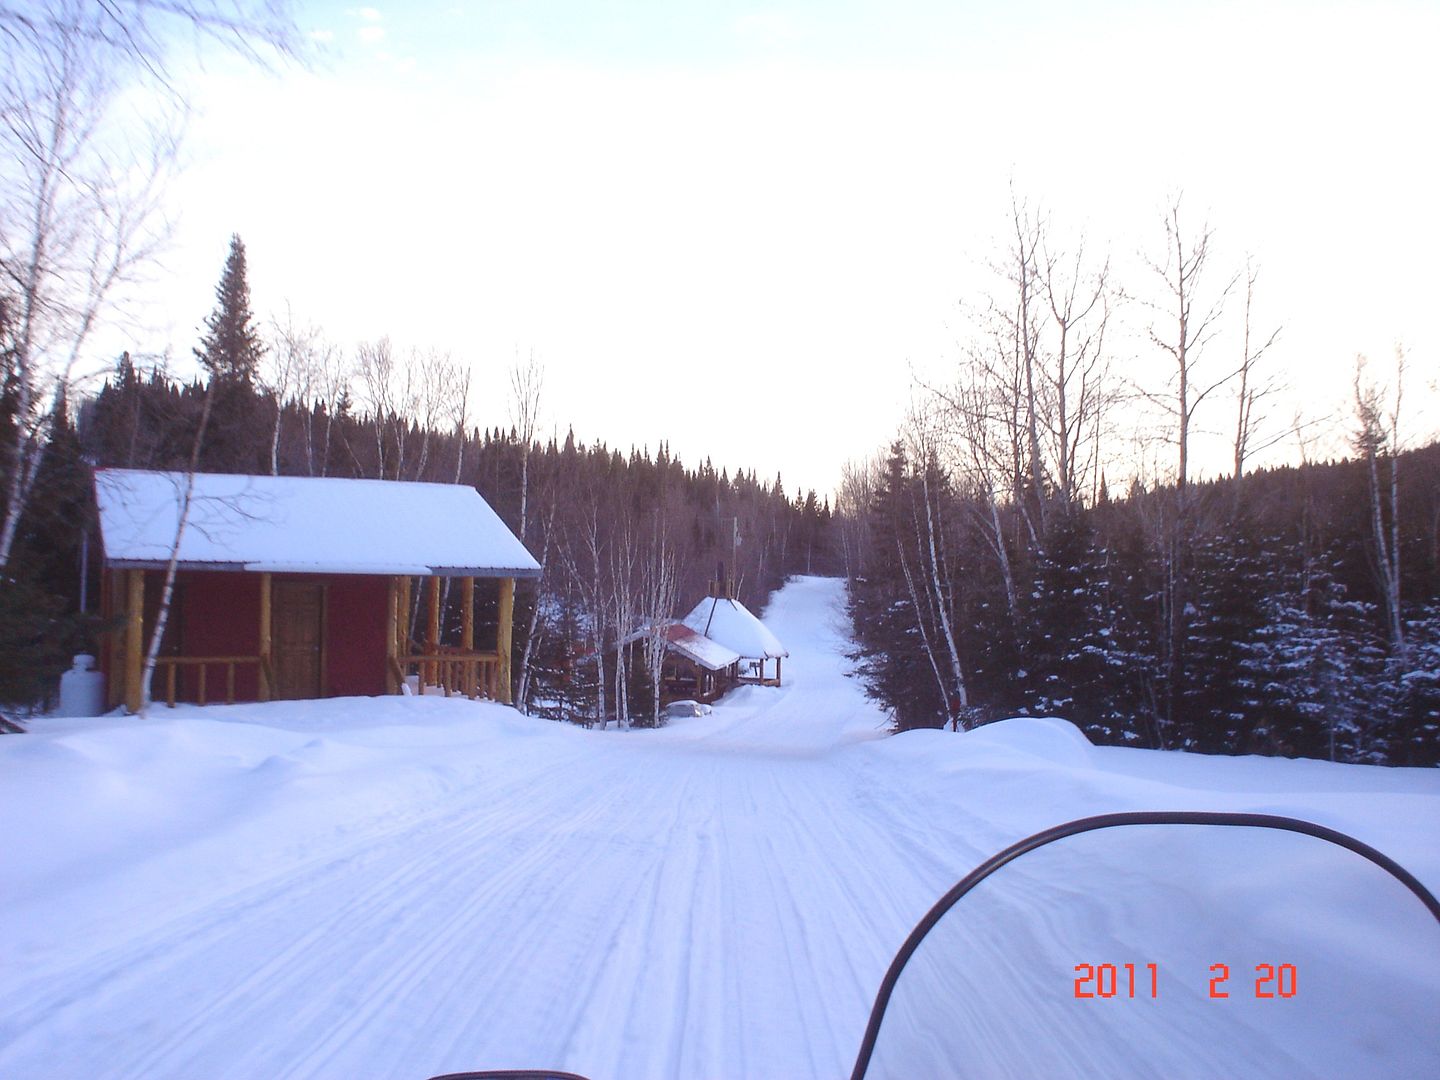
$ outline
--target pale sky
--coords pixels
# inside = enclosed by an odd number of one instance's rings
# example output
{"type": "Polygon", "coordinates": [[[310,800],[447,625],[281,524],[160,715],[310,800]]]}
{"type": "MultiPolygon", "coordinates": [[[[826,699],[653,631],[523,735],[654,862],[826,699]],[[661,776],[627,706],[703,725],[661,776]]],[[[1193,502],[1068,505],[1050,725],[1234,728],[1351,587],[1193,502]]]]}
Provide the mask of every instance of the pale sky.
{"type": "MultiPolygon", "coordinates": [[[[164,315],[152,346],[188,359],[234,231],[246,241],[256,313],[292,309],[345,347],[387,333],[397,346],[446,349],[474,366],[474,422],[506,423],[509,364],[532,349],[547,370],[546,424],[622,448],[668,441],[682,460],[782,473],[788,490],[835,487],[842,464],[888,443],[904,413],[912,367],[939,377],[959,360],[960,299],[972,298],[1005,224],[1010,184],[1112,260],[1117,278],[1135,293],[1152,288],[1139,254],[1160,251],[1165,199],[1182,189],[1191,222],[1215,227],[1216,281],[1250,256],[1263,267],[1256,316],[1285,330],[1272,356],[1296,390],[1278,412],[1343,410],[1357,352],[1384,366],[1400,342],[1410,351],[1410,418],[1416,439],[1436,431],[1436,379],[1437,201],[1440,5],[1365,3],[566,3],[453,1],[362,6],[324,1],[299,5],[299,23],[324,46],[314,70],[267,73],[216,60],[192,81],[191,163],[176,188],[177,238],[155,287],[164,315]]],[[[1117,358],[1142,381],[1163,362],[1139,337],[1145,317],[1135,310],[1117,358]]]]}

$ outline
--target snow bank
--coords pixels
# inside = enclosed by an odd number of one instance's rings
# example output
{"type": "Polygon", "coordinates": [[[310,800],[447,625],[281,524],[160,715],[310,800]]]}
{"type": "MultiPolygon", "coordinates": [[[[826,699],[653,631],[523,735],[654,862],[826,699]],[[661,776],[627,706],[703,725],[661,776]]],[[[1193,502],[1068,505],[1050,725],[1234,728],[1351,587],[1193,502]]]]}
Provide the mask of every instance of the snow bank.
{"type": "Polygon", "coordinates": [[[988,724],[963,734],[962,745],[967,752],[977,753],[984,749],[1020,754],[1052,764],[1075,768],[1085,768],[1091,766],[1093,746],[1088,739],[1073,723],[1059,718],[1016,717],[988,724]]]}
{"type": "MultiPolygon", "coordinates": [[[[712,710],[657,731],[586,731],[459,699],[400,697],[156,710],[150,719],[37,720],[34,734],[0,739],[0,891],[6,898],[5,963],[0,966],[0,1076],[415,1077],[483,1067],[556,1066],[594,1077],[777,1075],[827,1077],[848,1073],[879,981],[901,941],[936,898],[983,859],[1022,837],[1065,820],[1122,809],[1254,810],[1311,818],[1358,835],[1440,888],[1440,772],[1096,748],[1062,719],[1015,718],[965,734],[931,731],[884,737],[885,719],[847,676],[837,583],[811,577],[777,594],[769,616],[792,650],[784,687],[745,687],[712,710]]],[[[1232,1046],[1249,1055],[1238,1075],[1437,1075],[1430,1061],[1403,1054],[1434,1027],[1440,934],[1417,904],[1379,890],[1364,868],[1269,837],[1134,831],[1124,839],[1056,845],[1017,861],[1002,887],[970,897],[940,973],[966,981],[925,1024],[971,1037],[965,1056],[984,1075],[1201,1075],[1210,1048],[1232,1046]],[[1075,963],[1158,962],[1169,991],[1147,1027],[1135,1002],[1082,1003],[1069,996],[1075,963]],[[1224,960],[1238,971],[1261,960],[1299,964],[1306,998],[1259,1006],[1206,1000],[1207,965],[1224,960]]]]}

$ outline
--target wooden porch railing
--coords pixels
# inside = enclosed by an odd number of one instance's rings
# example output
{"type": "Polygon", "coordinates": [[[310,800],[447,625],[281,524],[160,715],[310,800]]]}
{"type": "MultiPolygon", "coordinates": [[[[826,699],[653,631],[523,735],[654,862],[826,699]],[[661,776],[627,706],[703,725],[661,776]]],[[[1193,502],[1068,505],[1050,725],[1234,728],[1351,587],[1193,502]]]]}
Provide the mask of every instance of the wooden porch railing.
{"type": "Polygon", "coordinates": [[[207,671],[211,665],[223,665],[225,669],[225,704],[233,704],[235,700],[235,670],[237,665],[254,664],[268,677],[268,666],[261,656],[219,656],[209,657],[163,656],[156,659],[157,669],[165,668],[166,690],[165,699],[167,706],[174,708],[176,701],[177,670],[180,666],[197,668],[196,688],[196,703],[204,706],[207,702],[207,671]]]}
{"type": "Polygon", "coordinates": [[[438,652],[414,654],[398,657],[392,670],[398,683],[403,683],[406,674],[417,674],[422,687],[437,684],[448,698],[453,693],[472,698],[477,697],[499,700],[499,652],[483,652],[442,649],[438,652]]]}

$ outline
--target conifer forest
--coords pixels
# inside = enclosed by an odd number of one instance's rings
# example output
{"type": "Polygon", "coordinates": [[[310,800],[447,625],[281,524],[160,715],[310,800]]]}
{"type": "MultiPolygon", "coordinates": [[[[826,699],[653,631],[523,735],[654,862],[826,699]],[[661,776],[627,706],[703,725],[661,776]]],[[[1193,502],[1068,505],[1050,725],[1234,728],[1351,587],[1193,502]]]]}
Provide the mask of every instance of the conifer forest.
{"type": "MultiPolygon", "coordinates": [[[[857,676],[892,715],[894,728],[968,727],[1013,715],[1061,715],[1098,743],[1393,764],[1440,763],[1440,444],[1394,454],[1381,403],[1357,374],[1354,456],[1203,481],[1110,489],[1097,466],[1092,398],[1072,401],[1069,434],[1059,432],[1055,414],[1068,389],[1031,408],[1023,391],[1025,368],[1063,387],[1038,325],[1030,348],[969,359],[956,386],[921,388],[924,403],[885,452],[849,464],[835,504],[813,491],[786,493],[782,477],[675,460],[666,446],[616,448],[537,430],[546,373],[532,357],[508,369],[509,427],[470,426],[471,376],[449,357],[373,340],[346,354],[313,326],[260,325],[250,309],[243,242],[234,238],[196,356],[202,374],[187,381],[123,353],[93,392],[55,395],[10,554],[0,610],[4,698],[13,706],[43,706],[72,653],[96,649],[99,550],[90,470],[98,466],[417,480],[474,485],[543,564],[543,579],[517,593],[515,700],[526,712],[576,723],[656,723],[637,645],[616,645],[645,621],[680,616],[722,578],[756,611],[790,574],[845,575],[848,584],[857,676]]],[[[20,427],[13,346],[8,349],[3,438],[13,470],[20,427]]],[[[1083,348],[1066,359],[1096,393],[1096,372],[1083,348]]],[[[458,621],[458,597],[446,597],[447,622],[458,621]]]]}

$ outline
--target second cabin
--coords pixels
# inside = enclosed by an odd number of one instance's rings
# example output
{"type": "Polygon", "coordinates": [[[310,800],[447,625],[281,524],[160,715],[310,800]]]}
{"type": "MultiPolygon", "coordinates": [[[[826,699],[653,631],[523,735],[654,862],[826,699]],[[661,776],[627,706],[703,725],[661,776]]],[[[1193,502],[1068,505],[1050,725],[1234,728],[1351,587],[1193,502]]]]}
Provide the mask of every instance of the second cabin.
{"type": "MultiPolygon", "coordinates": [[[[667,658],[662,673],[662,702],[691,699],[710,704],[737,685],[781,686],[782,662],[790,654],[765,624],[730,594],[728,586],[712,583],[710,595],[700,601],[683,619],[666,624],[667,658]]],[[[633,638],[648,632],[641,630],[633,638]]]]}

